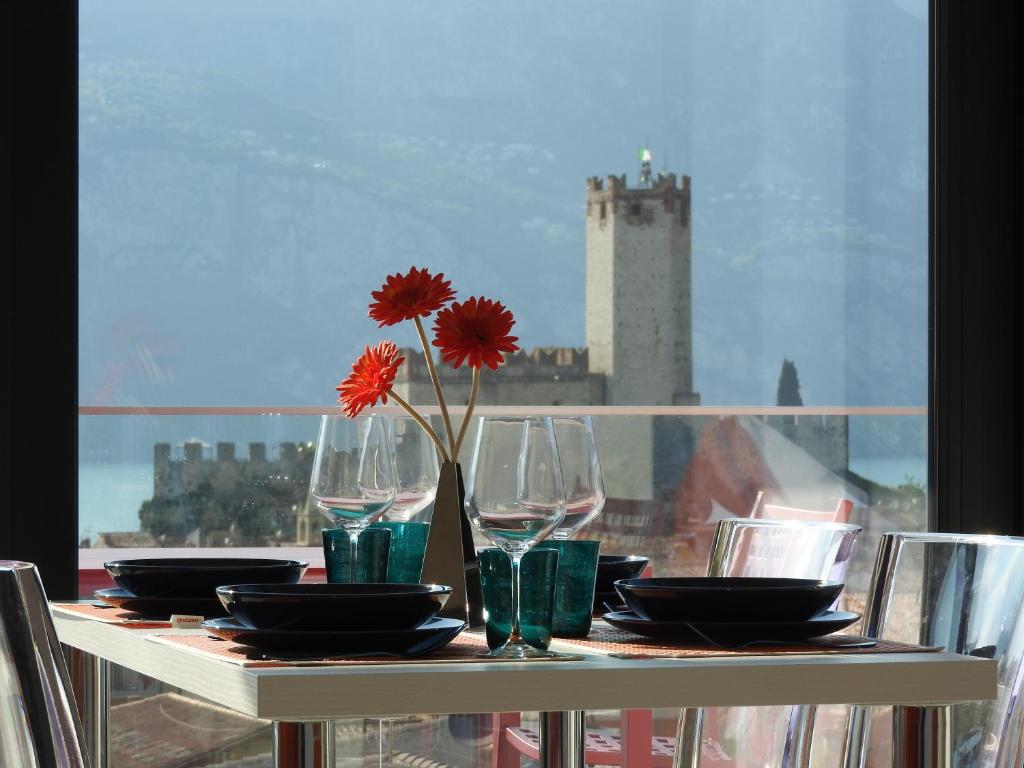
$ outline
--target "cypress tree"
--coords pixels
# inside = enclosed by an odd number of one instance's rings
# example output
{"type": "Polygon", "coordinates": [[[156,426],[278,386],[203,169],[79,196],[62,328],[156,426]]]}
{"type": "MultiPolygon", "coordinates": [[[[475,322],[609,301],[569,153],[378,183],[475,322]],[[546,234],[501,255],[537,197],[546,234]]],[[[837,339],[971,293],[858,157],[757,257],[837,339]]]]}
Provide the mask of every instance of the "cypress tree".
{"type": "Polygon", "coordinates": [[[794,362],[784,358],[781,368],[777,391],[777,406],[803,406],[798,375],[794,362]]]}

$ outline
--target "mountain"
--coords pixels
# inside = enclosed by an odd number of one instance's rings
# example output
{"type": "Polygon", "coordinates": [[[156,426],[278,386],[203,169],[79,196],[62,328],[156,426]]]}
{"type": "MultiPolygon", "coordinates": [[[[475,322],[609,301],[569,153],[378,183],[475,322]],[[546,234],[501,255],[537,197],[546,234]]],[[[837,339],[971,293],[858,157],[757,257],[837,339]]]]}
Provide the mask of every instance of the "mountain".
{"type": "MultiPolygon", "coordinates": [[[[773,404],[780,361],[796,362],[805,404],[923,404],[927,373],[927,21],[894,3],[758,2],[517,3],[509,6],[403,3],[133,3],[124,1],[82,5],[80,91],[80,398],[84,404],[327,404],[357,351],[382,335],[364,314],[369,295],[387,273],[422,264],[447,273],[463,295],[487,293],[512,306],[523,345],[583,345],[584,331],[584,178],[626,171],[634,182],[636,145],[648,144],[659,167],[692,176],[695,385],[705,404],[773,404]]],[[[395,341],[414,342],[406,330],[395,341]]]]}

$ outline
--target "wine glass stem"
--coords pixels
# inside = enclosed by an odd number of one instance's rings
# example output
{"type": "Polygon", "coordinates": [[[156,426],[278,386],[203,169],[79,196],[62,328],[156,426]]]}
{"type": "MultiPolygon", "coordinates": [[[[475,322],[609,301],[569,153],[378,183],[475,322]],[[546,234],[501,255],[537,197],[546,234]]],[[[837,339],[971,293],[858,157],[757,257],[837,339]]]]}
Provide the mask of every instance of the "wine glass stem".
{"type": "Polygon", "coordinates": [[[350,583],[356,583],[357,579],[357,555],[359,531],[350,532],[350,583]]]}
{"type": "Polygon", "coordinates": [[[522,554],[510,554],[512,575],[511,631],[508,643],[518,644],[522,643],[520,627],[520,575],[522,554]]]}

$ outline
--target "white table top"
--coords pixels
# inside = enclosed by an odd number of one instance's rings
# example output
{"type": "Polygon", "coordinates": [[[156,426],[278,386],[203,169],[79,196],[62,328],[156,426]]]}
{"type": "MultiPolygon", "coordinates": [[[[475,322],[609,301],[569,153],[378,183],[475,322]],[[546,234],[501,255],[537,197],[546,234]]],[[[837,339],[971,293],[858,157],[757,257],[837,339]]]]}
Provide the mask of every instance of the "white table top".
{"type": "MultiPolygon", "coordinates": [[[[852,655],[760,656],[636,660],[593,655],[580,661],[389,664],[360,666],[247,668],[153,640],[149,635],[173,633],[168,629],[128,629],[64,611],[54,605],[53,618],[61,642],[248,715],[273,720],[298,721],[472,712],[543,711],[832,703],[861,704],[942,704],[995,698],[996,692],[996,663],[990,660],[945,653],[885,653],[852,655]]],[[[200,630],[172,630],[184,634],[205,634],[200,630]]]]}

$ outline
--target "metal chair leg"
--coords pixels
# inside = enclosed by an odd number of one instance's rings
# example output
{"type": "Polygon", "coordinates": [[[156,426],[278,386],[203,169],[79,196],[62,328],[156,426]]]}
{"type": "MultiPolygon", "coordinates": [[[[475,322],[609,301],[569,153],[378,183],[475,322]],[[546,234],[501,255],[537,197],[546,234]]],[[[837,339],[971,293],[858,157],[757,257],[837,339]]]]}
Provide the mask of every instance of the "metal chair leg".
{"type": "Polygon", "coordinates": [[[783,768],[809,768],[814,724],[817,709],[816,705],[799,705],[792,708],[790,718],[790,724],[787,730],[786,740],[781,764],[783,768]]]}

